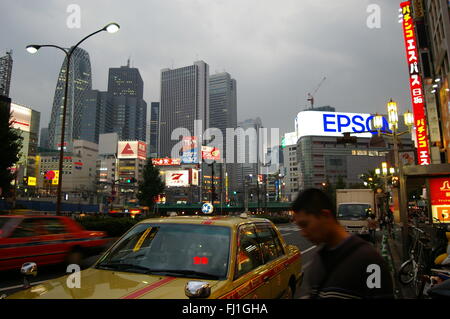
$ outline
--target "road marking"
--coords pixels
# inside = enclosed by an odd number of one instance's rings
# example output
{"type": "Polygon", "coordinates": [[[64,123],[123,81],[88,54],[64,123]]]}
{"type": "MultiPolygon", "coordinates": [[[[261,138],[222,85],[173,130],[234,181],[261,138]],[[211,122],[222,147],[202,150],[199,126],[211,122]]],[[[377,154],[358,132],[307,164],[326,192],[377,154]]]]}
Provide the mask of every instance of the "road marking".
{"type": "Polygon", "coordinates": [[[307,268],[311,265],[312,261],[311,261],[307,263],[302,267],[302,269],[306,269],[307,268]]]}
{"type": "MultiPolygon", "coordinates": [[[[23,283],[22,285],[18,285],[4,288],[1,288],[0,291],[10,290],[19,288],[23,287],[23,283]]],[[[35,282],[31,283],[31,286],[37,285],[45,282],[49,280],[43,280],[45,281],[35,282]]]]}
{"type": "Polygon", "coordinates": [[[301,251],[302,255],[305,254],[314,249],[318,246],[315,245],[313,246],[312,246],[307,249],[303,251],[301,251]]]}

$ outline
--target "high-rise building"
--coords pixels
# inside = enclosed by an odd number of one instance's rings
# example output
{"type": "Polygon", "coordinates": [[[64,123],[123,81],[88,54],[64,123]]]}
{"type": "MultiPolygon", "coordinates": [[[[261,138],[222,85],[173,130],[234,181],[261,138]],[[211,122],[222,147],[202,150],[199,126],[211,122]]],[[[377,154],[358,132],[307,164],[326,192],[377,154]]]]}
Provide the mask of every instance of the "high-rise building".
{"type": "Polygon", "coordinates": [[[240,190],[243,194],[245,182],[246,180],[249,187],[247,190],[248,194],[253,195],[249,198],[254,199],[259,195],[259,187],[258,176],[261,171],[262,158],[260,158],[260,149],[262,146],[262,142],[260,138],[260,129],[263,128],[261,119],[258,117],[255,119],[249,119],[239,122],[237,126],[243,130],[244,132],[243,138],[238,138],[237,141],[237,181],[240,190]],[[254,194],[256,191],[258,194],[254,194]]]}
{"type": "MultiPolygon", "coordinates": [[[[88,52],[80,48],[76,48],[71,58],[68,92],[68,100],[66,113],[65,130],[65,146],[67,150],[72,149],[73,139],[80,139],[83,109],[86,93],[91,90],[92,86],[91,73],[91,66],[88,52]]],[[[61,133],[61,126],[62,122],[65,87],[66,68],[67,58],[65,58],[60,71],[56,87],[53,105],[49,127],[49,144],[51,149],[57,149],[60,147],[61,133]]]]}
{"type": "Polygon", "coordinates": [[[12,55],[12,50],[8,51],[7,51],[5,56],[0,57],[0,95],[6,96],[8,97],[9,95],[11,79],[13,62],[12,55]]]}
{"type": "Polygon", "coordinates": [[[49,149],[49,133],[48,128],[42,128],[40,132],[39,145],[40,148],[45,149],[49,149]]]}
{"type": "Polygon", "coordinates": [[[109,98],[113,108],[114,119],[112,131],[117,132],[121,140],[137,140],[146,141],[147,105],[143,98],[143,81],[138,68],[132,68],[128,65],[109,69],[108,90],[109,98]]]}
{"type": "Polygon", "coordinates": [[[91,90],[86,93],[85,104],[84,102],[83,108],[81,130],[80,139],[92,142],[98,144],[99,142],[99,135],[112,132],[113,128],[113,107],[107,92],[101,92],[97,90],[91,90]]]}
{"type": "Polygon", "coordinates": [[[209,127],[209,65],[203,61],[197,61],[192,65],[172,70],[168,69],[161,70],[161,87],[160,118],[159,157],[170,157],[172,149],[179,141],[171,140],[171,135],[174,130],[178,128],[183,128],[188,129],[193,137],[194,133],[194,120],[202,120],[204,130],[209,127]]]}
{"type": "Polygon", "coordinates": [[[149,132],[149,155],[153,158],[158,157],[158,148],[159,134],[160,112],[160,103],[158,102],[152,102],[151,105],[150,123],[149,132]]]}
{"type": "MultiPolygon", "coordinates": [[[[226,128],[237,128],[237,95],[236,80],[231,78],[230,74],[225,72],[225,73],[216,74],[209,76],[209,126],[212,128],[217,128],[221,130],[223,138],[223,142],[222,149],[220,149],[221,157],[224,161],[225,165],[223,170],[226,175],[228,180],[221,179],[221,186],[229,185],[228,190],[233,191],[237,190],[237,183],[236,178],[237,170],[236,159],[234,158],[228,163],[226,159],[227,151],[227,139],[226,128]]],[[[233,154],[236,154],[236,143],[233,143],[233,154]]]]}

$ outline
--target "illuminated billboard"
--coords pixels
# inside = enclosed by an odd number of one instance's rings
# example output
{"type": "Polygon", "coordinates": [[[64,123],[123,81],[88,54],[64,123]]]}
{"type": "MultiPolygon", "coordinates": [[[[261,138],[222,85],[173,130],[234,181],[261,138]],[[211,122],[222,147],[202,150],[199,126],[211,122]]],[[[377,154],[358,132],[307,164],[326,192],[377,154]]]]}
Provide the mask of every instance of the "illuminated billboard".
{"type": "Polygon", "coordinates": [[[184,164],[188,164],[197,163],[199,162],[198,149],[197,137],[193,136],[189,136],[191,137],[184,137],[183,139],[183,143],[182,152],[183,150],[181,161],[184,164]]]}
{"type": "Polygon", "coordinates": [[[141,159],[145,160],[147,156],[147,146],[145,142],[139,141],[119,141],[118,144],[118,158],[121,159],[141,159]]]}
{"type": "Polygon", "coordinates": [[[189,185],[189,170],[175,170],[171,171],[165,171],[165,178],[166,186],[173,187],[188,187],[189,185]]]}
{"type": "Polygon", "coordinates": [[[441,222],[450,223],[450,177],[444,178],[429,178],[430,194],[432,213],[433,217],[437,219],[441,222]]]}
{"type": "Polygon", "coordinates": [[[424,93],[422,83],[422,79],[419,70],[419,55],[415,33],[413,19],[411,13],[411,1],[407,1],[400,4],[402,15],[402,21],[408,68],[409,69],[410,87],[413,109],[417,146],[417,157],[420,165],[429,165],[431,161],[429,149],[429,136],[428,136],[424,104],[424,93]]]}
{"type": "Polygon", "coordinates": [[[21,131],[30,132],[32,114],[32,110],[29,108],[13,103],[11,103],[11,112],[12,126],[13,128],[21,130],[21,131]]]}
{"type": "Polygon", "coordinates": [[[220,160],[220,151],[218,148],[209,146],[203,146],[201,147],[202,153],[202,159],[211,160],[220,160]]]}
{"type": "Polygon", "coordinates": [[[294,145],[297,144],[297,136],[296,132],[291,132],[289,133],[285,133],[285,134],[282,140],[282,146],[283,148],[290,145],[294,145]]]}
{"type": "MultiPolygon", "coordinates": [[[[374,115],[370,114],[360,113],[331,112],[313,111],[303,111],[298,113],[295,123],[296,123],[296,128],[297,140],[305,136],[318,136],[341,137],[346,132],[353,132],[352,136],[366,138],[370,138],[375,134],[368,131],[374,131],[372,124],[374,115]]],[[[387,118],[383,118],[383,126],[381,130],[391,132],[387,118]]]]}
{"type": "Polygon", "coordinates": [[[180,165],[181,163],[181,159],[179,158],[173,158],[175,159],[169,158],[153,158],[152,160],[152,164],[156,166],[165,166],[180,165]]]}

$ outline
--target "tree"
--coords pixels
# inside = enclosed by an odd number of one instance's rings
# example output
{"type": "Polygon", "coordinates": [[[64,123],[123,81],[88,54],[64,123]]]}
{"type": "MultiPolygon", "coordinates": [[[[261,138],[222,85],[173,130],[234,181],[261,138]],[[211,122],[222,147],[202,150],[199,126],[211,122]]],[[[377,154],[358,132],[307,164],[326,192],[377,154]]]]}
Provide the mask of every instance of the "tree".
{"type": "Polygon", "coordinates": [[[370,170],[366,173],[362,174],[360,178],[363,182],[366,187],[371,189],[375,191],[379,188],[383,188],[382,185],[382,181],[380,177],[376,174],[375,175],[375,170],[370,170]]]}
{"type": "Polygon", "coordinates": [[[140,205],[149,207],[149,212],[153,209],[155,202],[155,197],[162,193],[165,189],[165,185],[161,178],[159,169],[152,164],[152,160],[153,159],[149,158],[144,168],[143,175],[143,181],[139,183],[138,192],[137,197],[140,203],[140,205]]]}
{"type": "Polygon", "coordinates": [[[0,106],[0,138],[2,146],[0,152],[1,153],[0,160],[0,180],[1,196],[9,198],[12,187],[11,182],[15,179],[16,173],[11,170],[14,165],[19,161],[21,155],[20,151],[22,147],[22,141],[23,139],[19,131],[13,128],[13,122],[9,108],[2,103],[0,106]]]}

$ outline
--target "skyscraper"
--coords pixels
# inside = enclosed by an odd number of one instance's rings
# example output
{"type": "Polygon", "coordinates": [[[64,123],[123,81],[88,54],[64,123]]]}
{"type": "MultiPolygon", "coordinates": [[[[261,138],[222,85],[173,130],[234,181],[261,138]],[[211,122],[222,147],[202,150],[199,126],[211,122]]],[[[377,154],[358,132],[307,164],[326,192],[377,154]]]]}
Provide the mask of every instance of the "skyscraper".
{"type": "Polygon", "coordinates": [[[242,128],[245,132],[254,130],[255,134],[254,137],[250,134],[237,139],[237,156],[238,160],[237,177],[238,184],[242,190],[244,186],[245,179],[250,177],[249,188],[257,188],[253,186],[258,184],[258,176],[260,173],[260,166],[261,162],[260,153],[260,148],[262,147],[263,141],[261,141],[260,130],[263,126],[261,120],[258,116],[256,119],[248,119],[238,123],[238,128],[242,128]]]}
{"type": "Polygon", "coordinates": [[[41,128],[39,142],[39,147],[45,149],[49,149],[49,137],[48,128],[41,128]]]}
{"type": "MultiPolygon", "coordinates": [[[[80,139],[83,108],[87,91],[91,90],[92,86],[90,61],[88,52],[80,48],[76,48],[71,58],[68,93],[68,100],[66,113],[65,134],[65,142],[67,150],[72,150],[73,139],[80,139]]],[[[60,71],[56,87],[53,105],[49,127],[49,146],[53,149],[58,149],[60,145],[61,133],[61,126],[62,122],[65,87],[65,79],[67,58],[65,58],[60,71]]]]}
{"type": "Polygon", "coordinates": [[[137,140],[146,141],[146,127],[147,105],[143,98],[143,81],[138,69],[129,67],[129,62],[128,65],[109,69],[108,90],[109,99],[113,107],[114,118],[112,131],[117,132],[120,140],[137,140]]]}
{"type": "MultiPolygon", "coordinates": [[[[237,126],[237,99],[236,80],[231,78],[230,73],[221,73],[219,74],[211,75],[209,79],[209,111],[210,127],[221,129],[224,140],[223,143],[223,148],[220,150],[222,159],[226,162],[227,146],[227,138],[226,129],[231,128],[235,129],[237,126]]],[[[232,190],[236,190],[236,173],[237,168],[236,161],[233,159],[230,163],[226,163],[224,171],[228,176],[228,183],[232,190]]],[[[236,150],[235,143],[233,143],[234,150],[233,154],[236,154],[236,150]]]]}
{"type": "Polygon", "coordinates": [[[13,62],[12,55],[12,50],[8,51],[7,51],[5,56],[0,57],[0,95],[6,96],[8,97],[9,96],[10,86],[12,71],[13,62]]]}
{"type": "Polygon", "coordinates": [[[113,126],[113,108],[107,92],[101,92],[97,90],[92,90],[87,92],[83,109],[81,129],[80,139],[92,142],[98,144],[99,142],[99,135],[112,132],[113,126]]]}
{"type": "Polygon", "coordinates": [[[168,69],[161,70],[161,89],[160,120],[159,157],[170,157],[172,148],[179,141],[171,141],[171,135],[174,129],[181,128],[187,128],[194,136],[194,120],[202,120],[204,129],[209,128],[209,66],[203,61],[197,61],[192,65],[172,70],[168,69]]]}
{"type": "Polygon", "coordinates": [[[151,105],[151,111],[150,126],[149,131],[150,129],[149,140],[149,153],[150,157],[158,157],[158,146],[159,134],[160,112],[160,103],[158,102],[152,102],[151,105]]]}

